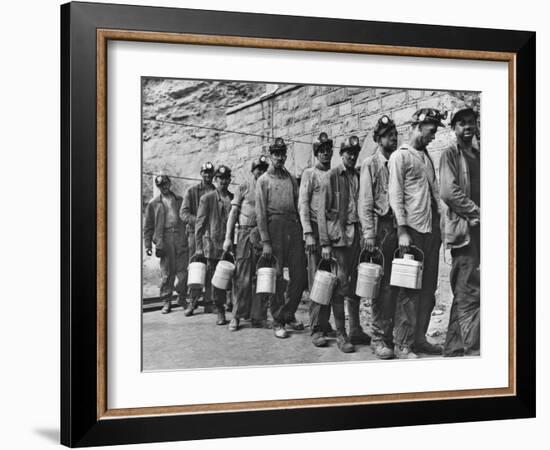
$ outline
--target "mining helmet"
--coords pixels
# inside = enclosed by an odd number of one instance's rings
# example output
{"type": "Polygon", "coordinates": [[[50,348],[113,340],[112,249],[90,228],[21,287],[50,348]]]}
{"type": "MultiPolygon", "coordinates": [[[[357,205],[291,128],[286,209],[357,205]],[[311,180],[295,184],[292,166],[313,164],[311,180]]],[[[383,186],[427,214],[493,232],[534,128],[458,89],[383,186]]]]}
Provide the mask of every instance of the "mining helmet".
{"type": "Polygon", "coordinates": [[[207,162],[203,164],[202,163],[200,172],[214,172],[214,166],[211,162],[207,162]]]}
{"type": "Polygon", "coordinates": [[[373,131],[373,140],[378,143],[379,138],[385,135],[389,131],[396,128],[395,122],[386,115],[383,115],[378,121],[373,131]]]}
{"type": "Polygon", "coordinates": [[[267,158],[263,155],[260,156],[260,157],[253,160],[251,164],[251,171],[253,172],[256,168],[260,167],[264,169],[265,170],[267,169],[269,164],[267,158]]]}
{"type": "Polygon", "coordinates": [[[448,112],[442,113],[437,109],[431,108],[421,108],[413,114],[412,119],[412,124],[428,123],[432,123],[442,127],[446,126],[442,122],[443,119],[446,119],[448,112]]]}
{"type": "Polygon", "coordinates": [[[219,178],[230,178],[231,176],[231,169],[228,167],[224,165],[221,165],[216,169],[215,176],[219,178]]]}
{"type": "Polygon", "coordinates": [[[473,115],[477,120],[477,114],[475,110],[471,107],[467,106],[465,106],[461,108],[457,108],[451,113],[450,122],[451,128],[452,126],[453,128],[456,123],[462,116],[470,114],[473,115]]]}
{"type": "Polygon", "coordinates": [[[332,139],[329,139],[327,133],[325,132],[321,132],[318,138],[313,144],[313,151],[315,156],[317,155],[320,149],[325,147],[329,149],[333,147],[333,143],[332,139]]]}
{"type": "Polygon", "coordinates": [[[286,152],[287,148],[286,144],[283,139],[279,137],[275,139],[274,143],[269,146],[269,150],[271,154],[272,153],[286,152]]]}
{"type": "Polygon", "coordinates": [[[168,176],[166,175],[157,175],[154,180],[157,187],[159,187],[164,184],[170,184],[171,182],[168,176]]]}
{"type": "Polygon", "coordinates": [[[340,155],[345,152],[348,151],[355,151],[359,152],[361,149],[359,142],[359,138],[357,136],[353,135],[345,140],[341,145],[340,150],[340,155]]]}

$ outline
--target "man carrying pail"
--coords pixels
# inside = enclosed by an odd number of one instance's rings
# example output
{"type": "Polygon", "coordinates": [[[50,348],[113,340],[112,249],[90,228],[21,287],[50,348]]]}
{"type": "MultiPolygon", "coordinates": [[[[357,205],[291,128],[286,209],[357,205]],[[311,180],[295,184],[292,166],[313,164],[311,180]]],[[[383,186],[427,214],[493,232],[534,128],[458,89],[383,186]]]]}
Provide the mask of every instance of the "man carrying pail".
{"type": "Polygon", "coordinates": [[[365,334],[360,325],[360,298],[355,295],[355,290],[357,278],[357,264],[359,260],[361,232],[358,211],[359,181],[359,174],[355,166],[361,148],[357,136],[351,136],[341,144],[340,153],[343,163],[331,169],[322,182],[318,219],[320,242],[322,249],[322,259],[329,260],[332,256],[336,260],[338,283],[332,294],[331,304],[334,316],[337,336],[337,346],[344,353],[355,352],[354,344],[370,344],[370,337],[365,334]],[[348,336],[345,325],[345,298],[348,298],[349,327],[350,331],[348,336]]]}
{"type": "Polygon", "coordinates": [[[388,164],[390,156],[397,149],[397,131],[394,121],[384,114],[378,121],[373,132],[373,138],[377,145],[375,153],[365,159],[362,164],[361,169],[359,204],[359,215],[362,227],[363,239],[363,251],[374,255],[375,248],[379,249],[383,256],[383,274],[380,284],[378,296],[372,300],[372,340],[371,345],[376,357],[382,359],[390,359],[394,357],[393,344],[393,328],[397,288],[390,286],[391,265],[394,252],[397,247],[397,233],[394,216],[390,206],[388,193],[389,171],[388,164]]]}
{"type": "MultiPolygon", "coordinates": [[[[218,263],[224,254],[223,247],[227,222],[231,206],[231,202],[233,195],[228,189],[231,179],[231,171],[226,165],[220,165],[216,170],[215,175],[218,186],[215,190],[207,193],[201,197],[198,210],[195,229],[196,251],[196,255],[204,255],[208,259],[207,280],[212,278],[218,263]],[[208,232],[208,239],[209,245],[205,252],[203,238],[208,232]]],[[[212,294],[217,310],[217,325],[224,325],[228,323],[225,316],[226,291],[212,285],[212,294]]],[[[195,308],[195,305],[191,303],[187,309],[195,308]]]]}
{"type": "MultiPolygon", "coordinates": [[[[194,256],[196,247],[195,242],[195,225],[200,199],[205,193],[215,190],[213,182],[214,170],[214,166],[211,162],[207,162],[201,165],[200,175],[203,181],[190,187],[185,194],[180,213],[180,217],[187,226],[189,253],[190,258],[194,256]]],[[[209,290],[205,291],[204,306],[204,312],[208,313],[212,312],[211,296],[209,290]]],[[[191,288],[189,293],[191,298],[195,304],[202,293],[201,289],[191,288]]],[[[186,309],[186,316],[194,310],[186,309]]]]}
{"type": "Polygon", "coordinates": [[[454,111],[451,117],[450,124],[456,136],[456,143],[452,143],[442,154],[440,161],[440,176],[442,207],[442,234],[446,246],[451,249],[452,263],[450,278],[453,299],[444,351],[444,356],[462,356],[466,354],[478,354],[480,346],[480,175],[480,150],[474,139],[477,133],[477,114],[472,108],[467,107],[454,111]]]}
{"type": "Polygon", "coordinates": [[[305,264],[305,256],[298,210],[298,185],[294,177],[286,170],[287,146],[282,138],[276,138],[273,144],[269,146],[271,164],[268,170],[258,179],[256,189],[256,216],[263,248],[262,253],[262,259],[269,260],[275,258],[277,275],[276,282],[276,291],[271,300],[271,312],[274,321],[273,327],[275,338],[288,338],[288,333],[284,326],[294,330],[304,330],[303,324],[296,320],[295,314],[307,282],[305,264]],[[287,296],[288,300],[285,304],[285,284],[283,276],[283,269],[286,265],[288,269],[290,278],[287,289],[287,296]]]}
{"type": "MultiPolygon", "coordinates": [[[[317,218],[319,207],[321,187],[321,181],[327,175],[330,168],[333,151],[333,141],[329,139],[327,133],[322,132],[313,146],[314,155],[317,159],[315,166],[305,169],[302,174],[299,193],[299,212],[304,235],[305,247],[307,262],[309,291],[311,292],[315,275],[321,256],[317,218]]],[[[332,330],[329,323],[330,311],[330,305],[323,305],[310,300],[310,323],[313,345],[317,347],[323,347],[327,345],[326,334],[332,330]],[[324,324],[325,328],[321,328],[320,323],[324,324]]]]}
{"type": "Polygon", "coordinates": [[[256,219],[255,203],[256,180],[266,171],[269,165],[267,158],[263,155],[252,161],[251,168],[253,179],[240,185],[231,203],[231,209],[226,229],[223,247],[224,252],[228,252],[232,248],[233,236],[233,231],[237,222],[239,223],[235,255],[236,259],[235,288],[234,286],[235,300],[232,320],[229,325],[229,331],[238,331],[241,319],[251,317],[253,327],[263,326],[264,314],[254,291],[253,280],[258,260],[261,254],[262,247],[256,219]]]}
{"type": "Polygon", "coordinates": [[[389,195],[390,205],[394,213],[398,229],[398,244],[402,253],[420,253],[424,265],[420,289],[399,289],[397,301],[394,328],[394,350],[396,357],[404,359],[418,358],[417,352],[432,354],[441,354],[441,348],[428,342],[426,336],[432,311],[435,305],[435,295],[438,277],[439,252],[441,244],[439,221],[439,191],[436,178],[435,167],[427,149],[428,144],[434,140],[438,127],[445,125],[441,122],[443,117],[438,109],[424,108],[417,111],[412,118],[412,127],[409,142],[400,146],[391,156],[389,162],[389,195]]]}
{"type": "Polygon", "coordinates": [[[145,214],[144,233],[144,239],[145,251],[148,256],[152,256],[152,244],[155,244],[155,254],[160,260],[161,281],[160,286],[160,298],[163,303],[162,314],[171,313],[171,300],[174,289],[174,283],[177,277],[175,289],[178,294],[178,303],[184,304],[186,295],[187,283],[188,246],[184,223],[179,216],[179,212],[183,199],[170,190],[171,184],[169,177],[165,175],[158,175],[154,180],[161,193],[148,203],[145,214]]]}

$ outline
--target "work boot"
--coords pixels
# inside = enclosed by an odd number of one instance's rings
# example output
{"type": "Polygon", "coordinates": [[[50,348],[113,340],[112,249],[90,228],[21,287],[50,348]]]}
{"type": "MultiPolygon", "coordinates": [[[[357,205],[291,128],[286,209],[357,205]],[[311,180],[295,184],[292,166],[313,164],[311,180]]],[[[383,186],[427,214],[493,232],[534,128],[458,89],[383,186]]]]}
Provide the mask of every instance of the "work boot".
{"type": "Polygon", "coordinates": [[[167,314],[171,312],[171,301],[169,300],[165,300],[163,304],[162,311],[161,309],[161,314],[167,314]]]}
{"type": "Polygon", "coordinates": [[[316,347],[326,347],[328,343],[326,339],[321,331],[315,331],[312,336],[312,344],[316,347]]]}
{"type": "Polygon", "coordinates": [[[278,323],[273,325],[273,328],[275,337],[282,339],[290,337],[289,336],[289,335],[285,328],[283,324],[278,323]]]}
{"type": "Polygon", "coordinates": [[[304,329],[304,324],[301,322],[297,321],[295,317],[294,317],[285,323],[291,329],[295,331],[303,331],[304,329]]]}
{"type": "Polygon", "coordinates": [[[192,315],[193,315],[194,311],[196,307],[196,300],[191,300],[188,304],[184,311],[184,315],[188,317],[192,315]]]}
{"type": "Polygon", "coordinates": [[[375,355],[379,359],[391,359],[395,357],[393,349],[388,346],[384,341],[378,340],[372,342],[371,345],[375,355]]]}
{"type": "Polygon", "coordinates": [[[426,341],[420,343],[416,343],[412,346],[414,347],[414,351],[418,353],[424,353],[434,355],[440,355],[443,353],[443,349],[441,346],[432,344],[426,341]]]}
{"type": "Polygon", "coordinates": [[[365,344],[366,345],[370,345],[371,339],[362,329],[360,324],[360,320],[359,311],[360,305],[359,300],[354,300],[348,299],[349,324],[350,332],[349,334],[350,342],[355,345],[365,344]]]}
{"type": "Polygon", "coordinates": [[[412,349],[407,345],[395,345],[394,350],[395,356],[399,359],[417,359],[418,355],[412,351],[412,349]]]}
{"type": "Polygon", "coordinates": [[[219,308],[218,311],[217,315],[217,319],[216,324],[222,326],[222,325],[226,325],[228,323],[225,316],[225,311],[221,308],[219,308]]]}
{"type": "Polygon", "coordinates": [[[344,333],[346,332],[338,332],[336,340],[339,350],[343,352],[344,353],[351,353],[355,351],[354,345],[351,343],[349,337],[344,333]]]}
{"type": "Polygon", "coordinates": [[[234,317],[230,322],[229,327],[229,331],[237,331],[239,328],[239,319],[234,317]]]}

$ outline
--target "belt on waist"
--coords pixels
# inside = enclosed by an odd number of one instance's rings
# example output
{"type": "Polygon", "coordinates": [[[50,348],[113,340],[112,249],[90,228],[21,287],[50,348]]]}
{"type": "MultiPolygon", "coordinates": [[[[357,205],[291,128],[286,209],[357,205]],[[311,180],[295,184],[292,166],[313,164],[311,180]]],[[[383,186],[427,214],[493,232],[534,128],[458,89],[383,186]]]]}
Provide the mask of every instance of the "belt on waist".
{"type": "Polygon", "coordinates": [[[179,232],[181,231],[180,228],[174,227],[167,227],[169,228],[164,228],[163,231],[166,232],[179,232]]]}
{"type": "Polygon", "coordinates": [[[243,225],[239,224],[239,229],[249,229],[256,228],[257,226],[256,224],[252,225],[243,225]]]}
{"type": "Polygon", "coordinates": [[[290,222],[299,222],[299,218],[298,216],[294,214],[290,216],[287,214],[280,213],[282,214],[275,213],[277,214],[270,214],[268,217],[268,221],[275,220],[280,220],[290,222]]]}

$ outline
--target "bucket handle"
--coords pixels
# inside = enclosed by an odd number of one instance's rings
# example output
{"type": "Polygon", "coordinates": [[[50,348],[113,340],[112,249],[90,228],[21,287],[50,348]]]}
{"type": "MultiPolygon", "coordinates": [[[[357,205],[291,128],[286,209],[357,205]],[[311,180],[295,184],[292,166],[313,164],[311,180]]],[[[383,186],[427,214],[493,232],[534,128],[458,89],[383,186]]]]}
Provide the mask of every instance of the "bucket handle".
{"type": "Polygon", "coordinates": [[[205,265],[207,262],[207,260],[205,256],[203,255],[197,255],[195,252],[190,259],[190,262],[195,262],[195,261],[204,263],[205,265]]]}
{"type": "Polygon", "coordinates": [[[234,264],[235,264],[235,258],[232,252],[228,251],[224,252],[223,252],[221,256],[221,260],[225,260],[234,264]],[[228,257],[231,259],[230,261],[228,258],[228,257]]]}
{"type": "MultiPolygon", "coordinates": [[[[423,265],[424,261],[424,252],[419,248],[413,245],[410,245],[409,247],[410,249],[414,249],[420,253],[422,259],[420,261],[423,265]]],[[[394,259],[398,251],[400,251],[400,248],[398,246],[394,252],[394,259]]]]}
{"type": "Polygon", "coordinates": [[[330,263],[330,272],[337,276],[338,272],[338,267],[337,262],[335,258],[331,258],[327,260],[321,258],[317,266],[317,270],[320,270],[321,264],[326,262],[330,263]]]}
{"type": "Polygon", "coordinates": [[[382,267],[384,270],[385,264],[385,260],[384,256],[382,252],[378,246],[376,246],[373,252],[369,252],[365,249],[362,250],[359,257],[359,262],[363,262],[363,260],[362,258],[364,253],[371,255],[370,260],[369,262],[373,260],[372,255],[376,252],[380,255],[382,262],[382,267]]]}
{"type": "MultiPolygon", "coordinates": [[[[260,262],[263,260],[267,260],[267,258],[264,258],[263,254],[258,260],[257,264],[256,265],[256,273],[260,267],[260,262]]],[[[273,260],[274,265],[273,263],[270,267],[275,268],[277,264],[277,260],[275,256],[272,254],[270,258],[268,259],[273,260]]]]}

